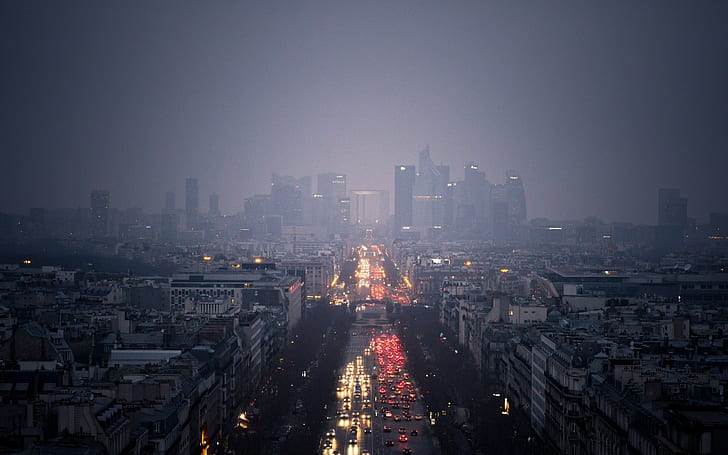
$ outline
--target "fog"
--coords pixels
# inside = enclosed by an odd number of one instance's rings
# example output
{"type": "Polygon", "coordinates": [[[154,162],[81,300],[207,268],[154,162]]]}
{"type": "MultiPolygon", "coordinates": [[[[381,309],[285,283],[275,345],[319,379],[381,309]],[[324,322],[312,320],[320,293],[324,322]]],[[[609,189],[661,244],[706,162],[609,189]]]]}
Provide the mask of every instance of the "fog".
{"type": "Polygon", "coordinates": [[[174,191],[182,204],[185,177],[198,177],[202,202],[211,192],[219,193],[222,212],[240,211],[245,197],[269,192],[271,172],[301,176],[333,171],[348,174],[348,188],[392,189],[394,164],[417,164],[417,153],[429,144],[433,161],[451,166],[451,179],[462,179],[462,165],[475,161],[493,184],[503,182],[506,169],[518,169],[524,181],[530,217],[577,219],[592,215],[615,221],[656,223],[657,188],[678,186],[689,200],[689,214],[703,221],[709,212],[728,212],[726,171],[728,138],[728,57],[728,4],[724,2],[361,2],[129,3],[64,2],[56,3],[10,1],[0,5],[0,148],[4,170],[0,182],[0,211],[23,212],[30,207],[88,207],[91,189],[109,189],[112,207],[138,207],[157,212],[163,205],[165,191],[174,191]]]}

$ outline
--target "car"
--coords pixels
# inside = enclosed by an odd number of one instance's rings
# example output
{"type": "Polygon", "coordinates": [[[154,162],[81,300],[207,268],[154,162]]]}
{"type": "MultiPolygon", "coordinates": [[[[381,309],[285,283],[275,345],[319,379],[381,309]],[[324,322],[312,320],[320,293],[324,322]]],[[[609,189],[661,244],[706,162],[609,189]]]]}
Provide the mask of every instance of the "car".
{"type": "Polygon", "coordinates": [[[392,431],[392,427],[388,426],[384,425],[386,426],[383,426],[383,432],[390,432],[392,431]]]}
{"type": "Polygon", "coordinates": [[[411,437],[412,436],[417,436],[418,434],[418,430],[414,429],[410,432],[411,437]]]}
{"type": "Polygon", "coordinates": [[[409,421],[413,420],[412,419],[412,416],[408,415],[405,415],[404,418],[404,420],[409,421]]]}
{"type": "Polygon", "coordinates": [[[398,415],[395,415],[397,416],[393,416],[395,417],[393,418],[395,422],[399,422],[401,419],[402,418],[398,415]]]}
{"type": "Polygon", "coordinates": [[[392,447],[390,446],[394,446],[395,442],[394,440],[386,440],[385,442],[385,446],[392,447]]]}
{"type": "Polygon", "coordinates": [[[421,415],[415,415],[414,418],[417,422],[418,421],[422,420],[423,416],[421,415]]]}
{"type": "Polygon", "coordinates": [[[408,438],[406,434],[400,434],[398,440],[401,442],[407,442],[408,440],[408,438]]]}
{"type": "Polygon", "coordinates": [[[372,431],[370,427],[365,427],[364,429],[364,433],[367,434],[371,434],[372,431]]]}
{"type": "Polygon", "coordinates": [[[324,441],[324,448],[332,448],[332,442],[331,440],[328,440],[324,441]]]}
{"type": "Polygon", "coordinates": [[[402,449],[402,454],[408,455],[413,453],[412,452],[411,448],[407,447],[406,447],[402,449]]]}
{"type": "Polygon", "coordinates": [[[335,437],[336,433],[336,430],[333,428],[331,428],[327,431],[326,436],[329,437],[335,437]]]}

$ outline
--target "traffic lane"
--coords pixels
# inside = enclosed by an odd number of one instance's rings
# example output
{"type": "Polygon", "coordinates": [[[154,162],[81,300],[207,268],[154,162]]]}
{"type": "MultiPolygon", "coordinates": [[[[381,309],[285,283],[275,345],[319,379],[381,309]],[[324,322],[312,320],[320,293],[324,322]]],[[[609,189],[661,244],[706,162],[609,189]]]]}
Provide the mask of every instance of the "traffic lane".
{"type": "MultiPolygon", "coordinates": [[[[434,446],[431,440],[431,434],[427,418],[423,416],[421,420],[412,419],[410,422],[403,419],[396,421],[394,419],[394,415],[390,418],[381,418],[383,427],[386,426],[391,427],[391,432],[383,432],[382,445],[386,450],[385,453],[400,453],[403,448],[408,447],[412,449],[413,453],[420,454],[430,454],[434,452],[434,446]],[[400,442],[399,439],[400,434],[398,430],[404,427],[407,438],[407,442],[400,442]],[[384,443],[388,440],[394,441],[394,446],[385,446],[384,443]],[[412,436],[412,430],[417,430],[417,435],[412,436]]],[[[412,408],[416,409],[417,415],[421,415],[422,408],[412,408]]]]}
{"type": "Polygon", "coordinates": [[[335,401],[330,405],[329,424],[322,438],[322,454],[331,455],[337,451],[342,454],[353,455],[363,454],[374,449],[371,433],[366,432],[365,428],[371,428],[371,421],[369,417],[371,410],[363,407],[364,399],[370,397],[371,387],[364,361],[364,351],[368,346],[368,337],[362,340],[359,336],[352,333],[347,344],[344,364],[337,372],[337,389],[335,401]],[[360,385],[361,399],[355,399],[357,381],[360,385]],[[327,443],[331,429],[335,435],[331,440],[331,444],[327,443]],[[354,424],[357,428],[356,432],[351,431],[354,424]]]}

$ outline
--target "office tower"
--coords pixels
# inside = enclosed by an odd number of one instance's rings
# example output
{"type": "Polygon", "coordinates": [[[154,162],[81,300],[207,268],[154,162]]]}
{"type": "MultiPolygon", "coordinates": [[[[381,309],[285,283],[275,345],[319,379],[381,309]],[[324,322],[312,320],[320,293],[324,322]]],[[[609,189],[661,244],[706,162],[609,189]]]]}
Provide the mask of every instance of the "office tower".
{"type": "Polygon", "coordinates": [[[446,165],[437,165],[435,168],[432,196],[432,226],[438,226],[443,227],[446,223],[446,208],[447,186],[450,181],[450,168],[446,165]]]}
{"type": "Polygon", "coordinates": [[[525,192],[521,177],[513,170],[507,170],[505,189],[509,207],[509,217],[512,223],[521,224],[527,221],[525,192]]]}
{"type": "Polygon", "coordinates": [[[492,188],[491,215],[493,240],[498,244],[504,243],[510,240],[509,225],[509,206],[505,184],[495,184],[492,188]]]}
{"type": "Polygon", "coordinates": [[[175,193],[170,191],[165,193],[165,203],[164,208],[166,212],[172,212],[176,209],[175,194],[175,193]]]}
{"type": "Polygon", "coordinates": [[[324,198],[322,194],[315,193],[311,197],[310,211],[306,220],[307,224],[315,226],[327,226],[330,216],[326,213],[331,211],[326,207],[326,203],[324,202],[324,198]]]}
{"type": "Polygon", "coordinates": [[[415,167],[411,165],[397,165],[394,169],[395,176],[394,189],[394,228],[395,236],[403,227],[412,225],[413,195],[413,189],[415,181],[415,167]]]}
{"type": "Polygon", "coordinates": [[[443,226],[448,229],[454,228],[455,224],[455,217],[457,201],[456,197],[458,188],[458,182],[448,182],[446,188],[444,210],[445,210],[444,217],[444,222],[443,226]]]}
{"type": "Polygon", "coordinates": [[[413,216],[412,224],[415,226],[429,228],[435,226],[441,227],[444,223],[445,213],[445,203],[444,198],[449,180],[449,166],[437,166],[431,161],[429,147],[419,153],[419,168],[416,175],[413,193],[413,216]]]}
{"type": "Polygon", "coordinates": [[[90,200],[92,223],[92,235],[95,237],[105,237],[108,233],[109,211],[109,192],[105,190],[93,190],[90,195],[90,200]]]}
{"type": "Polygon", "coordinates": [[[267,232],[266,217],[268,216],[271,197],[268,195],[255,195],[245,199],[244,204],[244,226],[249,229],[250,235],[254,238],[262,238],[267,232]]]}
{"type": "Polygon", "coordinates": [[[310,205],[311,185],[311,177],[296,178],[291,176],[282,176],[274,173],[272,177],[270,209],[270,214],[274,216],[280,216],[282,226],[304,225],[304,213],[306,205],[310,205]]]}
{"type": "Polygon", "coordinates": [[[662,189],[658,189],[658,225],[655,232],[655,246],[660,253],[666,253],[673,250],[678,249],[683,245],[685,230],[688,224],[687,215],[687,199],[680,196],[680,190],[672,188],[662,189]]]}
{"type": "Polygon", "coordinates": [[[195,178],[186,178],[185,195],[185,203],[186,229],[189,230],[196,229],[198,222],[198,205],[199,199],[198,180],[195,178]]]}
{"type": "Polygon", "coordinates": [[[175,211],[166,209],[164,213],[161,216],[160,239],[163,242],[175,243],[178,238],[179,218],[175,211]]]}
{"type": "Polygon", "coordinates": [[[215,217],[220,216],[219,201],[219,197],[218,195],[213,193],[214,194],[210,194],[209,199],[209,205],[208,216],[212,218],[213,217],[215,217]]]}
{"type": "Polygon", "coordinates": [[[312,201],[318,205],[322,206],[317,219],[312,220],[314,224],[325,226],[331,231],[339,222],[338,205],[340,200],[347,197],[347,182],[346,175],[341,173],[326,173],[317,175],[317,190],[316,194],[321,196],[322,201],[312,201]]]}
{"type": "Polygon", "coordinates": [[[337,173],[325,173],[317,175],[317,194],[321,194],[324,199],[330,199],[337,200],[346,197],[347,191],[347,178],[345,174],[337,173]]]}
{"type": "Polygon", "coordinates": [[[662,226],[667,225],[687,227],[687,199],[680,196],[680,190],[672,188],[666,189],[663,188],[658,190],[658,225],[662,226]]]}
{"type": "Polygon", "coordinates": [[[350,198],[340,198],[337,202],[337,219],[336,221],[338,226],[341,227],[348,225],[350,223],[351,211],[351,202],[350,198]]]}
{"type": "Polygon", "coordinates": [[[456,200],[455,217],[455,222],[457,227],[460,232],[469,233],[468,236],[473,237],[477,237],[481,236],[486,232],[485,228],[490,210],[490,185],[487,180],[484,172],[479,170],[478,164],[470,163],[464,167],[464,180],[455,193],[456,200]]]}

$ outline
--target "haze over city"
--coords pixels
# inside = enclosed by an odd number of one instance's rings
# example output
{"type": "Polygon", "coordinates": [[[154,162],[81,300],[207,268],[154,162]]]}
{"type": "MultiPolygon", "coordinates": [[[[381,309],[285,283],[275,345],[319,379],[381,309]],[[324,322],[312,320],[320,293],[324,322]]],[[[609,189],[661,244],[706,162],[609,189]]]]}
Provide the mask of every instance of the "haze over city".
{"type": "Polygon", "coordinates": [[[728,212],[728,182],[725,178],[728,116],[727,7],[725,2],[522,3],[506,2],[246,2],[242,4],[106,3],[77,1],[61,3],[5,2],[0,6],[0,57],[4,67],[0,89],[0,148],[5,172],[0,182],[0,212],[25,213],[31,207],[88,207],[90,190],[109,189],[112,207],[159,211],[167,191],[183,194],[185,177],[198,177],[201,194],[218,193],[223,213],[241,212],[245,197],[268,192],[272,172],[302,177],[330,171],[347,173],[349,188],[393,189],[393,165],[416,164],[419,152],[429,145],[434,162],[451,166],[451,180],[462,180],[463,165],[476,162],[491,182],[502,181],[508,168],[518,170],[525,183],[530,218],[577,219],[595,215],[608,220],[655,224],[658,187],[679,187],[690,202],[688,215],[704,222],[710,212],[728,212]]]}
{"type": "Polygon", "coordinates": [[[728,436],[728,1],[299,0],[188,2],[170,1],[4,0],[0,8],[0,453],[24,455],[633,455],[726,455],[728,436]]]}

